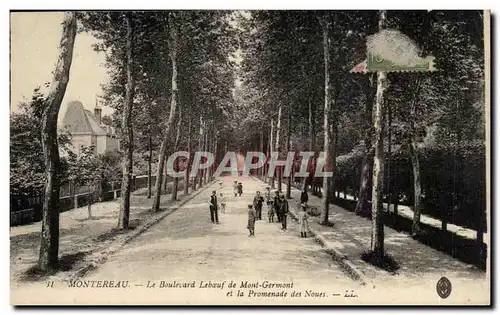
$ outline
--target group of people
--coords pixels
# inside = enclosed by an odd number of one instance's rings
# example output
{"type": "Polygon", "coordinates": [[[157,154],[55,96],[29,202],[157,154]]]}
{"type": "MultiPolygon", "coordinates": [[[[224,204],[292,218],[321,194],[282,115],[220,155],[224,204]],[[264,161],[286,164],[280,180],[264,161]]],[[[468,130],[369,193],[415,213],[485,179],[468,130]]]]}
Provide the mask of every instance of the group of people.
{"type": "MultiPolygon", "coordinates": [[[[255,222],[258,220],[262,220],[262,209],[265,202],[268,207],[268,222],[273,224],[276,215],[277,222],[281,224],[281,231],[287,231],[287,219],[289,211],[289,204],[284,195],[281,191],[275,191],[272,198],[270,187],[266,187],[265,198],[261,195],[260,191],[257,191],[252,204],[248,204],[248,221],[247,228],[249,231],[249,237],[255,237],[255,222]]],[[[212,223],[219,224],[218,215],[218,209],[221,208],[221,213],[225,213],[226,205],[226,199],[221,192],[218,199],[216,191],[213,191],[210,200],[210,213],[212,223]]],[[[308,197],[305,188],[301,195],[301,201],[300,210],[298,214],[299,226],[301,237],[307,237],[306,232],[308,229],[308,216],[306,212],[308,197]]],[[[241,182],[235,181],[233,187],[235,197],[243,194],[243,187],[241,182]]],[[[223,184],[220,183],[221,189],[223,184]]]]}
{"type": "Polygon", "coordinates": [[[241,182],[234,181],[233,190],[234,196],[241,196],[243,193],[243,186],[241,182]]]}
{"type": "MultiPolygon", "coordinates": [[[[284,195],[284,194],[279,191],[275,191],[274,197],[271,197],[271,192],[270,187],[266,187],[265,200],[268,207],[268,222],[273,224],[275,215],[278,223],[281,223],[281,231],[287,231],[287,219],[289,211],[289,204],[284,195]]],[[[262,220],[262,210],[264,199],[258,190],[252,204],[253,205],[248,205],[248,225],[247,227],[250,233],[249,236],[254,238],[255,234],[255,220],[262,220]]],[[[299,226],[301,237],[307,237],[308,223],[308,216],[306,211],[308,198],[305,188],[301,195],[301,201],[300,210],[298,214],[299,226]]]]}

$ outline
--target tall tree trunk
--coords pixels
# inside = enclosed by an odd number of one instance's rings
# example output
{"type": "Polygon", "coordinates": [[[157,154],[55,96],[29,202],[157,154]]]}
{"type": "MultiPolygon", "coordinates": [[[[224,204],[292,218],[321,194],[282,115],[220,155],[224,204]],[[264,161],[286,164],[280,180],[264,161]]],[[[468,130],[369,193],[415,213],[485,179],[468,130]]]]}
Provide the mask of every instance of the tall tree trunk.
{"type": "MultiPolygon", "coordinates": [[[[278,117],[276,131],[275,150],[278,154],[278,158],[280,154],[280,138],[282,111],[282,106],[280,103],[278,111],[278,117]]],[[[281,191],[281,168],[277,167],[278,185],[277,189],[279,190],[277,191],[281,191]]],[[[273,185],[274,183],[274,176],[273,178],[273,185]]]]}
{"type": "Polygon", "coordinates": [[[149,142],[148,147],[149,151],[148,160],[148,185],[147,198],[150,199],[152,194],[152,143],[151,124],[149,127],[149,142]]]}
{"type": "Polygon", "coordinates": [[[45,101],[45,106],[42,117],[42,132],[41,139],[44,156],[46,181],[45,184],[42,214],[42,222],[40,250],[38,263],[41,270],[46,271],[56,268],[58,263],[59,237],[59,205],[60,183],[58,173],[60,161],[57,137],[57,122],[60,106],[64,96],[69,79],[69,74],[72,61],[74,44],[77,28],[77,22],[75,12],[66,12],[62,24],[62,34],[58,49],[59,53],[48,95],[45,101]]]}
{"type": "MultiPolygon", "coordinates": [[[[412,227],[412,236],[417,236],[420,231],[421,201],[421,190],[420,167],[417,144],[415,123],[412,118],[410,121],[410,129],[408,141],[409,147],[409,154],[411,159],[412,165],[413,174],[414,194],[414,200],[413,211],[414,211],[412,227]]],[[[416,84],[416,92],[413,100],[410,106],[410,117],[415,117],[416,113],[416,109],[418,102],[422,80],[421,76],[418,76],[416,84]]]]}
{"type": "MultiPolygon", "coordinates": [[[[373,175],[372,202],[372,232],[371,249],[376,257],[383,257],[384,253],[384,236],[383,213],[383,182],[384,170],[384,147],[383,143],[384,135],[384,91],[387,86],[386,72],[380,70],[377,74],[377,87],[374,125],[375,139],[376,140],[375,147],[373,175]]],[[[386,11],[382,9],[379,13],[379,31],[384,30],[386,23],[386,11]]]]}
{"type": "MultiPolygon", "coordinates": [[[[290,151],[291,145],[290,146],[291,138],[291,107],[289,104],[288,108],[287,131],[287,156],[290,151]]],[[[287,181],[286,198],[289,199],[291,198],[292,172],[286,175],[288,176],[287,181]]]]}
{"type": "MultiPolygon", "coordinates": [[[[200,114],[200,125],[199,136],[198,149],[199,151],[203,151],[204,145],[204,138],[205,140],[204,133],[204,122],[202,117],[200,114]]],[[[196,180],[199,181],[199,188],[201,188],[203,184],[202,179],[203,174],[201,170],[198,170],[196,176],[197,176],[196,180]]]]}
{"type": "MultiPolygon", "coordinates": [[[[308,130],[309,146],[309,150],[311,153],[314,149],[314,123],[313,108],[311,100],[309,97],[308,102],[308,130]]],[[[302,187],[303,185],[303,189],[307,189],[307,177],[304,177],[302,187]]]]}
{"type": "MultiPolygon", "coordinates": [[[[182,108],[180,103],[179,105],[178,118],[175,142],[174,146],[176,151],[180,150],[179,149],[180,135],[182,120],[182,108]]],[[[171,199],[173,201],[177,200],[178,189],[179,179],[178,177],[174,177],[173,180],[173,186],[172,190],[171,199]]],[[[175,161],[174,165],[175,171],[179,171],[179,159],[178,157],[175,161]]]]}
{"type": "MultiPolygon", "coordinates": [[[[420,169],[416,139],[415,118],[416,120],[416,110],[419,100],[421,86],[423,79],[421,75],[418,75],[416,82],[416,91],[410,110],[411,111],[410,116],[410,133],[409,137],[410,157],[412,162],[412,166],[414,178],[414,212],[412,228],[412,236],[418,235],[420,231],[420,221],[422,202],[421,192],[420,169]]],[[[422,22],[423,28],[420,36],[424,39],[428,36],[431,24],[431,15],[429,14],[424,15],[424,21],[422,22]]],[[[422,49],[422,53],[427,53],[428,48],[425,40],[422,49]]]]}
{"type": "MultiPolygon", "coordinates": [[[[338,134],[338,130],[336,116],[330,124],[330,149],[329,147],[331,159],[332,161],[331,168],[333,175],[330,179],[330,185],[328,194],[329,194],[330,201],[335,199],[335,193],[337,185],[336,176],[335,178],[336,172],[336,160],[337,154],[338,134]]],[[[335,104],[335,101],[332,100],[332,104],[335,104]]],[[[340,186],[339,189],[340,191],[340,186]]]]}
{"type": "MultiPolygon", "coordinates": [[[[206,136],[207,138],[207,152],[209,152],[213,153],[214,152],[210,149],[212,148],[214,139],[210,137],[209,136],[208,132],[206,136]]],[[[206,169],[205,180],[207,184],[209,181],[210,175],[211,175],[210,171],[210,167],[206,169]]]]}
{"type": "MultiPolygon", "coordinates": [[[[205,133],[204,150],[205,151],[209,151],[209,144],[210,146],[209,140],[210,140],[208,136],[209,132],[209,128],[207,128],[207,132],[205,133]]],[[[203,181],[205,185],[208,183],[208,174],[209,170],[210,169],[206,168],[203,171],[203,181]]]]}
{"type": "Polygon", "coordinates": [[[216,153],[217,147],[217,138],[215,130],[215,127],[214,130],[213,135],[214,137],[212,143],[212,152],[214,156],[214,162],[211,166],[210,168],[210,172],[209,181],[211,181],[213,180],[214,168],[215,164],[216,166],[217,156],[217,151],[216,153]]]}
{"type": "MultiPolygon", "coordinates": [[[[202,141],[202,151],[206,151],[206,141],[207,139],[206,134],[208,131],[206,128],[206,122],[204,122],[202,141]]],[[[204,184],[205,169],[201,169],[203,170],[200,170],[200,185],[199,183],[200,189],[204,184]]]]}
{"type": "MultiPolygon", "coordinates": [[[[272,157],[273,148],[273,144],[274,144],[273,140],[274,136],[274,119],[271,119],[271,128],[269,146],[269,153],[268,155],[270,160],[271,155],[272,157]]],[[[268,164],[268,166],[267,177],[270,182],[271,188],[274,189],[275,189],[274,178],[274,174],[269,174],[270,168],[270,164],[268,164]]]]}
{"type": "Polygon", "coordinates": [[[364,131],[364,153],[361,170],[359,195],[355,210],[356,215],[368,210],[369,201],[371,197],[370,192],[372,188],[372,172],[374,147],[372,147],[373,127],[373,99],[372,94],[373,84],[375,80],[374,75],[370,75],[369,81],[369,85],[365,93],[365,100],[363,117],[364,125],[363,127],[364,131]]]}
{"type": "MultiPolygon", "coordinates": [[[[324,122],[323,126],[324,136],[324,171],[328,172],[332,170],[332,158],[330,154],[330,132],[329,128],[331,111],[330,77],[330,45],[329,41],[330,23],[325,17],[319,17],[319,21],[321,25],[323,34],[324,67],[325,86],[324,101],[324,122]]],[[[330,190],[330,179],[326,175],[323,179],[322,216],[322,223],[326,225],[329,220],[329,198],[328,193],[330,190]]]]}
{"type": "Polygon", "coordinates": [[[92,219],[92,200],[93,202],[92,193],[92,184],[89,184],[88,189],[88,203],[87,207],[88,213],[88,218],[91,219],[92,219]]]}
{"type": "Polygon", "coordinates": [[[277,169],[277,182],[278,180],[277,187],[278,191],[282,192],[282,187],[283,173],[283,169],[280,165],[277,169]]]}
{"type": "Polygon", "coordinates": [[[170,41],[169,39],[170,56],[172,64],[172,68],[171,89],[172,93],[170,110],[168,120],[166,121],[164,138],[161,144],[155,188],[155,195],[153,200],[152,209],[154,212],[159,211],[160,205],[161,191],[160,191],[164,166],[168,143],[170,138],[173,122],[175,116],[177,104],[177,93],[178,95],[177,81],[177,29],[173,22],[171,15],[170,17],[170,41]]]}
{"type": "Polygon", "coordinates": [[[189,112],[188,118],[189,117],[188,131],[187,150],[189,154],[189,158],[186,161],[186,171],[184,179],[184,195],[188,195],[189,191],[190,175],[189,177],[191,161],[192,160],[191,155],[192,154],[191,149],[191,128],[192,130],[191,106],[189,112]]]}
{"type": "MultiPolygon", "coordinates": [[[[264,128],[262,128],[262,129],[260,132],[260,142],[259,144],[260,152],[264,153],[264,128]]],[[[257,174],[261,180],[262,180],[264,176],[264,166],[260,168],[259,167],[258,174],[257,174]]]]}
{"type": "Polygon", "coordinates": [[[391,172],[392,142],[392,106],[388,104],[387,111],[387,116],[388,120],[387,125],[387,148],[388,146],[387,153],[387,165],[386,172],[387,176],[386,181],[386,194],[387,208],[387,212],[390,212],[391,198],[391,172]]]}
{"type": "MultiPolygon", "coordinates": [[[[215,150],[215,143],[216,139],[215,137],[215,133],[213,130],[213,128],[211,128],[212,130],[212,135],[210,138],[208,150],[209,153],[210,151],[213,155],[214,159],[214,162],[216,157],[215,153],[214,148],[215,150]]],[[[207,182],[210,182],[212,178],[212,172],[214,163],[207,169],[207,182]]]]}
{"type": "Polygon", "coordinates": [[[133,36],[132,13],[127,13],[126,20],[127,26],[126,49],[126,65],[127,77],[126,94],[122,122],[122,129],[124,133],[124,136],[122,140],[124,153],[123,164],[123,174],[121,192],[121,198],[118,223],[118,228],[123,229],[129,229],[130,200],[131,186],[131,178],[133,170],[133,137],[132,114],[134,92],[133,59],[133,45],[134,41],[133,36]]]}
{"type": "Polygon", "coordinates": [[[420,222],[421,210],[421,190],[420,169],[420,165],[418,157],[416,141],[414,135],[410,135],[409,144],[410,149],[410,153],[414,178],[414,212],[412,228],[412,236],[417,236],[420,230],[420,225],[419,227],[420,222]]]}
{"type": "Polygon", "coordinates": [[[164,171],[163,182],[161,186],[161,194],[167,194],[168,178],[168,172],[166,162],[168,158],[168,151],[167,149],[167,154],[165,155],[164,166],[164,171]]]}
{"type": "Polygon", "coordinates": [[[365,153],[362,161],[360,189],[355,211],[356,214],[359,214],[363,212],[368,209],[369,192],[371,188],[372,171],[373,157],[373,151],[369,147],[367,152],[365,147],[365,153]]]}
{"type": "Polygon", "coordinates": [[[212,165],[211,172],[211,180],[213,180],[215,179],[214,174],[219,163],[220,159],[218,153],[218,135],[216,132],[214,143],[214,147],[213,151],[214,155],[214,164],[212,165]]]}

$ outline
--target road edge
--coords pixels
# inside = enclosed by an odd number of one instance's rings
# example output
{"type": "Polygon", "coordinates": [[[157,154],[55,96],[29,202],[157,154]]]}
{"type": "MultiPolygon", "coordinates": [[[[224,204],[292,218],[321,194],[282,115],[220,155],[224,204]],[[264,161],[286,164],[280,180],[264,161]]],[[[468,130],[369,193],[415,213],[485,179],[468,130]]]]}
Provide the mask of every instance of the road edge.
{"type": "MultiPolygon", "coordinates": [[[[321,244],[321,245],[329,255],[342,266],[353,279],[359,281],[362,285],[367,286],[366,277],[362,271],[358,268],[349,260],[347,256],[337,249],[330,245],[328,243],[324,237],[314,229],[310,227],[308,227],[309,232],[313,235],[316,241],[321,244]]],[[[298,221],[298,218],[295,212],[289,207],[289,212],[292,216],[295,221],[298,221]]],[[[250,177],[257,181],[267,184],[260,179],[254,176],[250,175],[250,177]]],[[[292,186],[291,189],[297,189],[292,186]]]]}

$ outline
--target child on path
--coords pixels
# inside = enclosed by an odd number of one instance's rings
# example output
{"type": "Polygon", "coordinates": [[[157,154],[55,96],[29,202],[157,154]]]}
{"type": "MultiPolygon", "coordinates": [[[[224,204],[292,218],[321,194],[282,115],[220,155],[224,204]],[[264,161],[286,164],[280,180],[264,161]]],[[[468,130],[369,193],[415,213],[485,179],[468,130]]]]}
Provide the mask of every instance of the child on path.
{"type": "Polygon", "coordinates": [[[234,196],[236,197],[238,193],[238,185],[237,181],[234,181],[233,190],[234,196]]]}
{"type": "Polygon", "coordinates": [[[248,207],[248,223],[247,228],[249,231],[250,232],[249,237],[255,237],[255,230],[256,212],[254,208],[253,210],[253,205],[249,204],[248,207]]]}
{"type": "Polygon", "coordinates": [[[300,210],[297,216],[298,216],[299,226],[299,230],[302,238],[306,238],[307,236],[307,232],[309,227],[308,224],[308,216],[306,212],[306,208],[305,204],[301,204],[300,206],[300,210]]]}
{"type": "Polygon", "coordinates": [[[221,211],[221,213],[225,214],[226,204],[226,199],[223,195],[223,193],[220,193],[220,197],[219,199],[221,211]]]}
{"type": "Polygon", "coordinates": [[[272,199],[271,197],[271,193],[269,185],[268,187],[266,187],[265,197],[266,201],[266,203],[270,203],[268,202],[272,199]]]}
{"type": "Polygon", "coordinates": [[[268,210],[268,221],[269,223],[273,223],[274,221],[274,217],[275,213],[274,208],[274,203],[273,201],[269,199],[267,202],[268,210]]]}
{"type": "Polygon", "coordinates": [[[241,182],[240,181],[237,185],[238,195],[241,196],[243,192],[243,186],[241,182]]]}

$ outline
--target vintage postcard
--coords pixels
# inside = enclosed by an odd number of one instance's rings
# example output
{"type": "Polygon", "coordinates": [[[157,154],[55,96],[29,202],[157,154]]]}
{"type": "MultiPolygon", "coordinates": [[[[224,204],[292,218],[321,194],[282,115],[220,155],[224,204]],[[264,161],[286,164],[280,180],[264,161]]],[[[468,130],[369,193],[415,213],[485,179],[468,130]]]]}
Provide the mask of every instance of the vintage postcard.
{"type": "Polygon", "coordinates": [[[10,11],[10,279],[11,305],[491,305],[490,48],[490,10],[344,10],[152,10],[146,11],[10,11]]]}

